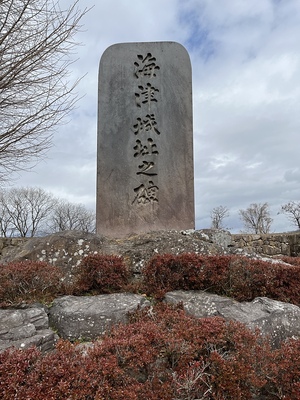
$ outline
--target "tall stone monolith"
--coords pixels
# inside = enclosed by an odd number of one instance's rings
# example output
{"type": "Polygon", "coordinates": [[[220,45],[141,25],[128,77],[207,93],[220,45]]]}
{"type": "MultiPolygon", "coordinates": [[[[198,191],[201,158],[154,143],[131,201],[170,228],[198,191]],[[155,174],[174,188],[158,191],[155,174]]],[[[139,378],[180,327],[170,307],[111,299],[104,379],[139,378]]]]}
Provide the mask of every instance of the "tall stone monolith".
{"type": "Polygon", "coordinates": [[[97,180],[97,233],[116,237],[128,234],[158,230],[177,230],[194,228],[194,185],[193,162],[192,99],[191,65],[188,53],[182,45],[174,42],[145,42],[143,43],[125,43],[112,45],[103,54],[100,62],[99,79],[98,125],[97,180]]]}

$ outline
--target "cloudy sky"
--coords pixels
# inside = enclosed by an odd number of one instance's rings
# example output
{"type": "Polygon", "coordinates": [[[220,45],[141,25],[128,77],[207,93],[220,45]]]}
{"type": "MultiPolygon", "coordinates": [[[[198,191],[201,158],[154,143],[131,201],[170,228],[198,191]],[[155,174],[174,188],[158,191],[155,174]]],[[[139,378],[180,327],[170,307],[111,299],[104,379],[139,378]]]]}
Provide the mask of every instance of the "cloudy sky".
{"type": "MultiPolygon", "coordinates": [[[[54,137],[53,146],[46,158],[29,172],[19,174],[14,181],[14,186],[39,186],[60,197],[94,208],[96,192],[97,80],[99,60],[105,49],[114,43],[148,41],[176,41],[185,46],[190,55],[193,73],[194,151],[195,181],[196,229],[211,227],[210,211],[221,204],[230,210],[230,217],[224,221],[232,233],[239,233],[243,228],[238,211],[246,208],[252,203],[268,202],[273,220],[272,231],[279,232],[295,229],[284,215],[277,215],[281,205],[293,200],[300,201],[300,165],[299,148],[300,126],[300,0],[136,0],[79,0],[81,8],[95,6],[83,19],[83,31],[76,38],[83,44],[78,50],[78,60],[73,64],[72,77],[84,76],[77,90],[82,97],[70,118],[70,122],[60,127],[54,137]]],[[[72,0],[60,0],[64,6],[72,0]]]]}

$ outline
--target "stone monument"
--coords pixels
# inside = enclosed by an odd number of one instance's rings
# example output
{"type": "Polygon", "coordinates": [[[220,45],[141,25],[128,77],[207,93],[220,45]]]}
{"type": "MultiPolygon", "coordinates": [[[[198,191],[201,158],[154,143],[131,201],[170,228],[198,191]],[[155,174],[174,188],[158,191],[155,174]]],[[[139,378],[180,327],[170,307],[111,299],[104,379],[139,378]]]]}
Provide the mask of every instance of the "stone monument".
{"type": "Polygon", "coordinates": [[[182,45],[174,42],[143,42],[141,43],[123,43],[110,46],[101,57],[99,73],[98,126],[97,172],[97,233],[109,236],[120,237],[128,234],[158,230],[194,229],[194,189],[192,111],[192,91],[191,66],[188,53],[182,45]]]}

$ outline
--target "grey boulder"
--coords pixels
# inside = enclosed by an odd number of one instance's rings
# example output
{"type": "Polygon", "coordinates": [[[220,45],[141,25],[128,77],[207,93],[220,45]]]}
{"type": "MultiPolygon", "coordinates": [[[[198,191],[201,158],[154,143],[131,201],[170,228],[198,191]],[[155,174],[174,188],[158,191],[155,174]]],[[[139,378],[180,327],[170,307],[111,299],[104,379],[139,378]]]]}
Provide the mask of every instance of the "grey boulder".
{"type": "Polygon", "coordinates": [[[43,352],[48,351],[54,348],[57,338],[54,332],[49,327],[47,314],[42,306],[35,305],[25,309],[0,309],[0,352],[10,347],[14,347],[18,349],[25,349],[32,346],[35,346],[43,352]]]}
{"type": "Polygon", "coordinates": [[[80,297],[72,296],[65,296],[54,300],[53,304],[49,312],[49,318],[50,324],[57,332],[60,337],[70,340],[93,340],[100,336],[109,330],[111,326],[120,322],[126,322],[128,318],[128,313],[134,311],[139,307],[143,307],[150,304],[144,297],[139,295],[128,293],[117,293],[113,294],[80,297]]]}
{"type": "Polygon", "coordinates": [[[199,318],[213,316],[219,316],[228,321],[232,320],[240,322],[252,329],[259,328],[262,334],[269,337],[274,347],[279,347],[281,342],[289,338],[300,338],[300,308],[295,305],[278,301],[263,297],[256,298],[251,302],[239,302],[227,297],[217,295],[202,291],[174,291],[166,294],[165,299],[167,303],[175,304],[182,303],[185,311],[189,314],[199,318]]]}

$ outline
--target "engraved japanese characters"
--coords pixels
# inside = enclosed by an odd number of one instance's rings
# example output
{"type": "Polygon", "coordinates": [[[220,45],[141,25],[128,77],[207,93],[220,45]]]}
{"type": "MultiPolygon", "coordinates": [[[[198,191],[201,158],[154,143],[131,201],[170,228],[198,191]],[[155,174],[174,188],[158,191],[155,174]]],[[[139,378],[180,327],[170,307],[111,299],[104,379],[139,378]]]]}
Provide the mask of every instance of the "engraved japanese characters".
{"type": "Polygon", "coordinates": [[[158,174],[157,167],[157,158],[159,154],[155,136],[160,134],[157,125],[155,112],[152,112],[151,106],[153,102],[157,103],[158,99],[159,89],[152,85],[152,81],[156,79],[156,73],[159,73],[160,67],[156,64],[156,59],[150,52],[145,57],[140,54],[137,55],[138,61],[134,62],[135,70],[135,75],[138,80],[137,91],[135,95],[137,107],[143,109],[144,117],[137,117],[136,123],[133,126],[134,133],[142,139],[136,139],[134,149],[134,156],[140,160],[137,175],[140,175],[140,185],[134,188],[135,196],[133,203],[145,204],[153,202],[158,202],[158,188],[156,180],[158,174]],[[151,177],[151,181],[147,179],[151,177]],[[142,81],[143,85],[140,84],[142,81]]]}
{"type": "Polygon", "coordinates": [[[128,234],[163,229],[188,229],[194,227],[194,198],[193,165],[191,68],[187,52],[180,44],[172,42],[152,42],[150,43],[127,43],[113,45],[106,50],[100,61],[99,80],[97,180],[97,233],[116,237],[128,234]]]}

